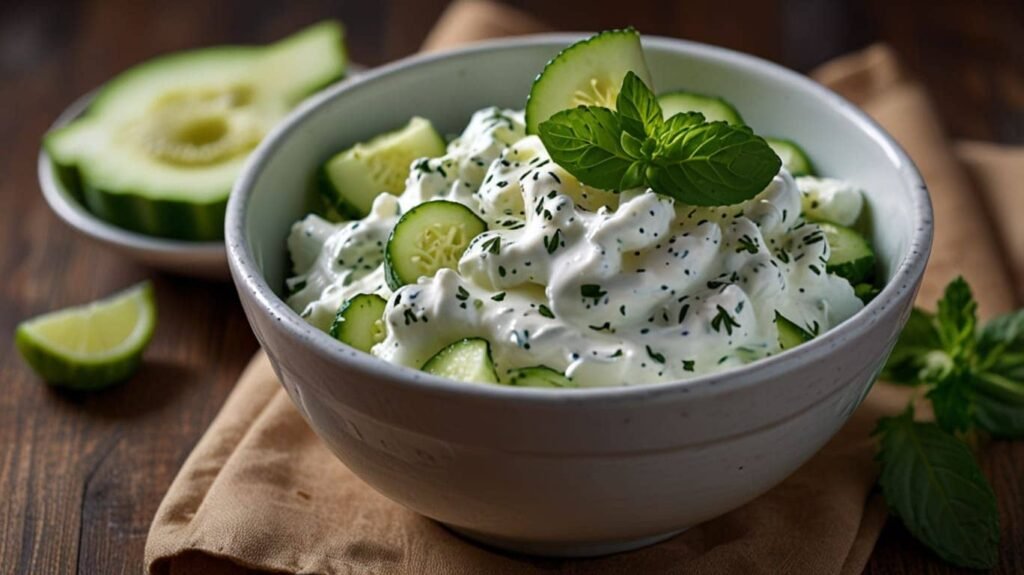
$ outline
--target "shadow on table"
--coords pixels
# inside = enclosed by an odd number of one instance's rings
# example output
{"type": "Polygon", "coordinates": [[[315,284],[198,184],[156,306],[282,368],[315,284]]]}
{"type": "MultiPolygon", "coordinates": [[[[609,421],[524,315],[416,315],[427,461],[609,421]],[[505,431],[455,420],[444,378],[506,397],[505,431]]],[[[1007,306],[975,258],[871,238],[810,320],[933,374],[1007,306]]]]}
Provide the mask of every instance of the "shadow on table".
{"type": "Polygon", "coordinates": [[[129,420],[155,412],[173,403],[187,388],[200,383],[203,378],[197,369],[166,361],[145,359],[136,374],[129,379],[110,388],[97,391],[79,391],[56,388],[50,388],[51,397],[59,402],[74,406],[77,411],[104,419],[129,420]]]}

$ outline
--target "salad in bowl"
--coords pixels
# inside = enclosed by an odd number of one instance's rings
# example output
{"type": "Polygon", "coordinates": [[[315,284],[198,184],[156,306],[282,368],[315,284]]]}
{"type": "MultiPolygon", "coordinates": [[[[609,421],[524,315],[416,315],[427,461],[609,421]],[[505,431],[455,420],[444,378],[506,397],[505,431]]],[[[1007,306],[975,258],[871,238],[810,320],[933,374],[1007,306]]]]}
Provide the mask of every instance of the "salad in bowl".
{"type": "Polygon", "coordinates": [[[447,142],[428,120],[413,116],[404,127],[341,151],[323,164],[318,182],[325,209],[296,221],[286,242],[294,266],[287,301],[304,319],[346,344],[393,363],[468,382],[554,388],[640,385],[682,380],[757,361],[808,341],[855,315],[875,292],[875,255],[861,228],[864,199],[856,183],[816,176],[808,155],[796,142],[759,136],[743,123],[741,112],[722,98],[675,90],[656,96],[637,31],[630,29],[605,32],[571,45],[549,63],[534,82],[524,111],[491,106],[475,112],[462,132],[447,142]]]}
{"type": "Polygon", "coordinates": [[[275,128],[252,154],[229,200],[225,232],[229,263],[246,315],[294,405],[320,438],[353,472],[389,498],[472,538],[506,549],[548,555],[596,555],[647,545],[742,505],[785,479],[831,438],[865,397],[909,315],[931,246],[931,215],[927,192],[907,155],[861,111],[805,77],[759,59],[718,48],[620,30],[585,38],[561,34],[505,39],[395,62],[314,96],[275,128]]]}

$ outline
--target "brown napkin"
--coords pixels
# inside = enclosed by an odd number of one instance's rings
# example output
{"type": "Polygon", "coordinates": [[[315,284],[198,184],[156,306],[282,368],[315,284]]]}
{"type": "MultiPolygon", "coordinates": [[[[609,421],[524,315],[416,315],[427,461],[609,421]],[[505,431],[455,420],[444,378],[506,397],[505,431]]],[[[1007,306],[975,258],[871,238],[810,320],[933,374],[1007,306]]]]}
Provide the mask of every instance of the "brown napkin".
{"type": "MultiPolygon", "coordinates": [[[[569,560],[527,558],[491,551],[468,542],[382,497],[355,477],[323,445],[295,411],[274,376],[265,356],[259,353],[242,376],[234,392],[182,468],[156,514],[146,546],[146,565],[151,574],[283,572],[308,574],[387,573],[413,574],[542,573],[558,570],[598,574],[668,572],[719,573],[860,573],[885,520],[884,504],[871,492],[875,476],[869,432],[878,416],[901,408],[906,399],[901,390],[879,384],[844,428],[820,453],[783,483],[750,504],[647,549],[597,559],[569,560]]],[[[974,284],[984,314],[990,315],[1018,305],[1001,253],[1013,259],[1020,286],[1024,255],[1021,231],[1008,220],[993,224],[969,183],[972,179],[995,214],[1024,206],[1019,187],[1023,151],[969,143],[953,150],[942,133],[932,108],[920,87],[907,79],[888,49],[878,46],[831,63],[815,75],[862,106],[902,142],[923,171],[935,202],[937,229],[933,259],[922,290],[922,301],[931,305],[949,277],[962,272],[974,284]]],[[[544,27],[521,13],[493,3],[461,1],[449,8],[424,47],[434,49],[484,37],[542,31],[544,27]]]]}

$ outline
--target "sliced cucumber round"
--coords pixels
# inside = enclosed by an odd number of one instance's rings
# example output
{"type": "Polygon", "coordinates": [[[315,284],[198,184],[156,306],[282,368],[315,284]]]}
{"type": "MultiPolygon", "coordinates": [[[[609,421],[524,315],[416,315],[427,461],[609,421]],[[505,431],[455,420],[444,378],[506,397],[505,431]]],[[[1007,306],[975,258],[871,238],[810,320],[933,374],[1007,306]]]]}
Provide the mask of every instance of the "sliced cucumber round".
{"type": "Polygon", "coordinates": [[[539,125],[557,112],[582,105],[603,107],[615,110],[617,97],[627,72],[632,71],[649,87],[653,86],[641,46],[640,35],[634,28],[603,32],[569,46],[548,62],[533,84],[527,100],[525,115],[527,134],[537,134],[539,125]]]}
{"type": "Polygon", "coordinates": [[[875,263],[875,255],[866,238],[853,229],[828,222],[817,223],[824,233],[830,249],[830,254],[826,267],[827,271],[834,273],[848,280],[851,284],[855,285],[868,281],[873,274],[875,263]]]}
{"type": "Polygon", "coordinates": [[[723,121],[733,125],[746,125],[739,112],[733,105],[724,99],[719,97],[684,91],[677,91],[659,95],[658,101],[662,109],[664,118],[667,119],[678,113],[697,112],[702,113],[707,122],[723,121]]]}
{"type": "Polygon", "coordinates": [[[803,176],[812,176],[817,174],[809,157],[802,147],[790,140],[773,138],[765,138],[767,143],[781,160],[784,166],[794,177],[803,176]]]}
{"type": "Polygon", "coordinates": [[[429,121],[415,116],[401,129],[380,135],[367,142],[360,143],[335,155],[322,166],[319,189],[326,204],[342,215],[355,219],[365,217],[369,212],[376,197],[381,193],[400,194],[403,190],[413,161],[420,158],[442,156],[446,151],[445,141],[429,121]]]}
{"type": "Polygon", "coordinates": [[[376,294],[359,294],[348,300],[340,307],[329,330],[329,334],[337,340],[354,348],[368,353],[372,347],[384,339],[386,334],[383,317],[387,302],[384,298],[376,294]]]}
{"type": "Polygon", "coordinates": [[[778,312],[775,313],[775,321],[778,332],[778,339],[780,346],[783,350],[791,349],[809,341],[813,339],[813,335],[782,315],[778,312]]]}
{"type": "Polygon", "coordinates": [[[422,371],[435,375],[465,382],[498,383],[498,379],[491,353],[489,341],[481,338],[467,338],[452,343],[437,353],[424,364],[422,371]]]}
{"type": "Polygon", "coordinates": [[[228,194],[249,152],[257,145],[265,134],[307,93],[341,76],[346,65],[341,26],[325,22],[268,47],[216,47],[160,57],[128,70],[107,83],[81,118],[46,135],[43,146],[59,171],[74,175],[61,181],[80,183],[81,190],[72,190],[94,214],[118,226],[151,235],[190,240],[215,240],[223,237],[223,218],[228,194]]]}
{"type": "Polygon", "coordinates": [[[569,388],[578,387],[578,385],[562,373],[545,366],[536,366],[510,370],[508,374],[508,384],[513,386],[547,388],[569,388]]]}
{"type": "Polygon", "coordinates": [[[469,208],[459,203],[442,200],[433,200],[419,205],[402,216],[393,229],[385,247],[385,275],[388,285],[394,290],[417,281],[422,276],[430,277],[443,268],[455,269],[460,258],[472,239],[487,229],[486,224],[469,208]]]}

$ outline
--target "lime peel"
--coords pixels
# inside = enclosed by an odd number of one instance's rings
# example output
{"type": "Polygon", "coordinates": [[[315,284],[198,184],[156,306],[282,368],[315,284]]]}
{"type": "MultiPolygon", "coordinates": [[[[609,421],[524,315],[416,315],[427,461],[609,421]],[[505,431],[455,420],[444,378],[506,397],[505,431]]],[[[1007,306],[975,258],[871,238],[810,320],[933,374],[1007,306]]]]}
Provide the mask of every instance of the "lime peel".
{"type": "Polygon", "coordinates": [[[156,321],[156,310],[151,283],[145,281],[109,297],[90,303],[51,312],[22,322],[17,328],[15,336],[16,346],[23,357],[42,379],[55,386],[89,390],[103,388],[128,378],[138,367],[143,353],[152,337],[156,321]]]}

